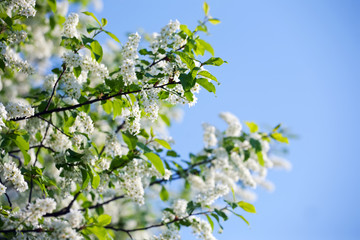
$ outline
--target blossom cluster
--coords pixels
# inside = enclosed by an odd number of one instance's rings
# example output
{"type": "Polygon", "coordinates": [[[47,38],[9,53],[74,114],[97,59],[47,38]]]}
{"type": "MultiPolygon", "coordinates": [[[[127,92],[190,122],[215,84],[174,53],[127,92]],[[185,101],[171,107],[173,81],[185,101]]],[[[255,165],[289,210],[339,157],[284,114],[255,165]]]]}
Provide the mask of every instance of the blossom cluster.
{"type": "Polygon", "coordinates": [[[137,51],[138,46],[140,41],[140,37],[138,33],[133,33],[135,34],[131,34],[128,38],[128,42],[125,45],[122,50],[122,55],[123,57],[122,64],[120,67],[120,72],[123,77],[124,81],[127,85],[131,85],[132,83],[136,83],[137,78],[135,70],[136,60],[138,58],[137,51]]]}
{"type": "Polygon", "coordinates": [[[7,180],[11,181],[14,186],[17,190],[17,191],[22,192],[26,191],[28,189],[28,185],[20,171],[16,166],[17,165],[13,162],[7,162],[9,163],[4,163],[2,167],[2,171],[5,178],[7,180]]]}
{"type": "Polygon", "coordinates": [[[34,69],[26,60],[22,60],[20,56],[11,48],[6,46],[5,44],[1,42],[0,45],[0,50],[2,54],[1,58],[4,58],[4,61],[6,65],[7,66],[14,69],[18,69],[18,70],[26,75],[29,75],[34,74],[35,70],[34,69]]]}
{"type": "Polygon", "coordinates": [[[28,17],[35,16],[36,12],[35,8],[36,2],[36,0],[11,0],[7,2],[9,3],[8,8],[10,11],[17,11],[19,15],[22,15],[28,17]]]}
{"type": "Polygon", "coordinates": [[[39,225],[39,222],[38,222],[41,217],[47,213],[51,213],[56,207],[56,203],[53,198],[38,199],[40,198],[36,199],[35,203],[31,203],[24,209],[15,213],[14,212],[14,217],[19,218],[19,220],[23,222],[28,223],[35,227],[39,225]]]}
{"type": "Polygon", "coordinates": [[[29,105],[25,102],[19,101],[15,101],[17,102],[9,102],[6,107],[6,110],[9,118],[13,118],[28,117],[34,115],[34,109],[29,105]]]}
{"type": "Polygon", "coordinates": [[[72,38],[75,37],[75,38],[79,37],[79,33],[78,33],[76,28],[79,22],[79,17],[77,13],[70,13],[67,18],[64,24],[63,35],[64,36],[68,38],[72,38]]]}

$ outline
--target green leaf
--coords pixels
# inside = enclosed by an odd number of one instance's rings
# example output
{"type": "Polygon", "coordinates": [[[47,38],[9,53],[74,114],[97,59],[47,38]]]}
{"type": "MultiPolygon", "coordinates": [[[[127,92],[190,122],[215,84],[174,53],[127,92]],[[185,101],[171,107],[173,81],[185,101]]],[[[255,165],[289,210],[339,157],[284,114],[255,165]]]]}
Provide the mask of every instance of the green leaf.
{"type": "Polygon", "coordinates": [[[251,133],[254,133],[258,131],[259,129],[258,125],[256,123],[252,122],[245,122],[245,123],[249,128],[251,133]]]}
{"type": "Polygon", "coordinates": [[[78,67],[76,67],[73,69],[75,77],[78,78],[81,74],[82,69],[81,68],[79,65],[78,67]]]}
{"type": "Polygon", "coordinates": [[[99,186],[100,182],[100,177],[98,173],[90,166],[88,164],[88,167],[90,170],[88,173],[92,174],[90,175],[91,179],[91,184],[94,189],[95,189],[99,186]]]}
{"type": "Polygon", "coordinates": [[[199,73],[198,71],[198,75],[208,78],[217,82],[218,82],[216,77],[211,74],[207,71],[200,71],[199,73]]]}
{"type": "Polygon", "coordinates": [[[214,56],[215,55],[214,50],[210,44],[205,41],[201,39],[197,39],[196,42],[201,45],[204,49],[214,56]]]}
{"type": "Polygon", "coordinates": [[[208,16],[209,12],[209,4],[208,6],[207,2],[204,2],[203,6],[203,10],[206,16],[208,16]]]}
{"type": "Polygon", "coordinates": [[[256,213],[256,209],[255,208],[252,204],[242,201],[241,201],[237,203],[239,207],[240,207],[244,210],[250,213],[256,213]]]}
{"type": "Polygon", "coordinates": [[[103,50],[100,44],[97,40],[94,40],[90,45],[93,59],[96,59],[97,62],[101,62],[103,55],[103,50]]]}
{"type": "Polygon", "coordinates": [[[206,79],[204,78],[198,78],[200,79],[196,79],[197,83],[199,83],[202,87],[206,89],[207,91],[212,92],[215,94],[216,93],[216,89],[214,85],[206,79]]]}
{"type": "Polygon", "coordinates": [[[202,63],[202,65],[208,65],[221,66],[224,62],[221,58],[217,57],[211,57],[211,58],[206,61],[207,62],[202,63]]]}
{"type": "Polygon", "coordinates": [[[184,95],[189,102],[192,102],[194,100],[193,95],[193,93],[189,91],[186,91],[184,94],[184,95]]]}
{"type": "Polygon", "coordinates": [[[90,181],[90,177],[86,170],[82,168],[81,169],[82,179],[83,183],[82,184],[81,189],[85,189],[88,185],[90,181]]]}
{"type": "Polygon", "coordinates": [[[120,41],[116,36],[116,35],[108,31],[102,30],[107,34],[114,40],[119,43],[122,43],[120,41]]]}
{"type": "Polygon", "coordinates": [[[101,23],[100,22],[93,13],[86,11],[81,13],[83,13],[83,14],[93,17],[93,19],[97,20],[96,21],[99,25],[101,28],[101,23]]]}
{"type": "Polygon", "coordinates": [[[23,150],[20,151],[22,152],[24,159],[24,164],[25,166],[28,165],[28,164],[31,160],[31,156],[29,155],[27,151],[23,150]]]}
{"type": "Polygon", "coordinates": [[[29,150],[29,144],[23,137],[19,136],[17,136],[15,140],[15,144],[19,147],[20,150],[25,150],[25,151],[29,150]]]}
{"type": "Polygon", "coordinates": [[[180,25],[180,29],[189,36],[192,36],[192,32],[190,31],[186,25],[180,25]]]}
{"type": "Polygon", "coordinates": [[[111,100],[105,100],[105,103],[102,104],[102,106],[104,110],[107,114],[110,114],[111,113],[113,108],[113,104],[112,104],[111,100]]]}
{"type": "Polygon", "coordinates": [[[214,223],[211,218],[210,216],[206,215],[208,221],[211,227],[212,231],[214,230],[214,223]]]}
{"type": "Polygon", "coordinates": [[[179,77],[181,84],[183,87],[184,91],[188,91],[195,85],[196,81],[192,76],[191,72],[187,74],[181,73],[179,77]]]}
{"type": "Polygon", "coordinates": [[[110,169],[112,170],[125,167],[127,164],[127,163],[131,161],[131,157],[130,159],[126,156],[121,156],[123,157],[116,156],[112,161],[110,165],[110,169]]]}
{"type": "Polygon", "coordinates": [[[164,140],[158,139],[154,139],[154,141],[158,142],[158,143],[167,149],[171,150],[171,147],[169,143],[164,140]]]}
{"type": "Polygon", "coordinates": [[[221,21],[220,20],[215,18],[211,18],[210,20],[209,18],[209,22],[213,24],[214,25],[221,23],[221,21]]]}
{"type": "Polygon", "coordinates": [[[104,215],[100,215],[97,220],[98,221],[98,225],[101,226],[105,226],[111,223],[111,216],[110,216],[106,214],[102,214],[104,215]]]}
{"type": "Polygon", "coordinates": [[[101,19],[102,27],[105,27],[106,26],[108,22],[107,19],[103,18],[101,19]]]}
{"type": "Polygon", "coordinates": [[[186,64],[189,69],[192,70],[195,66],[194,60],[189,57],[186,53],[182,52],[175,52],[175,54],[176,54],[180,57],[182,62],[186,64]]]}
{"type": "Polygon", "coordinates": [[[160,192],[160,196],[161,200],[165,202],[166,201],[169,199],[169,194],[165,187],[163,185],[162,188],[160,192]]]}
{"type": "Polygon", "coordinates": [[[56,0],[47,0],[47,2],[54,14],[55,12],[56,14],[56,7],[57,9],[56,4],[56,0]]]}
{"type": "Polygon", "coordinates": [[[122,133],[122,136],[124,141],[128,146],[130,150],[132,150],[136,148],[137,141],[137,137],[132,135],[128,133],[122,133]]]}
{"type": "Polygon", "coordinates": [[[283,136],[281,133],[275,132],[273,134],[272,132],[270,136],[274,139],[280,142],[289,144],[289,142],[288,138],[283,136]]]}
{"type": "Polygon", "coordinates": [[[114,99],[113,102],[113,119],[115,119],[115,117],[121,115],[122,109],[122,101],[118,99],[114,99]]]}
{"type": "Polygon", "coordinates": [[[99,186],[100,182],[100,178],[99,174],[97,174],[94,170],[92,181],[92,187],[95,189],[99,186]]]}
{"type": "Polygon", "coordinates": [[[166,156],[177,157],[179,157],[179,155],[177,154],[178,153],[172,150],[169,151],[168,150],[166,156]]]}
{"type": "Polygon", "coordinates": [[[256,152],[256,153],[258,160],[259,164],[264,167],[265,165],[265,164],[262,152],[260,151],[256,152]]]}
{"type": "Polygon", "coordinates": [[[276,126],[274,128],[272,131],[275,132],[281,127],[281,123],[276,126]]]}
{"type": "Polygon", "coordinates": [[[159,172],[163,177],[165,173],[165,170],[164,165],[162,161],[158,155],[152,152],[147,153],[143,154],[151,161],[154,166],[159,172]]]}
{"type": "Polygon", "coordinates": [[[255,150],[255,152],[261,152],[262,150],[261,144],[260,141],[252,138],[250,140],[250,144],[255,150]]]}
{"type": "Polygon", "coordinates": [[[236,212],[230,210],[233,214],[239,217],[249,226],[250,226],[249,222],[241,215],[236,213],[236,212]]]}
{"type": "Polygon", "coordinates": [[[110,235],[108,233],[104,227],[92,226],[91,227],[87,227],[86,230],[88,230],[92,233],[100,240],[108,240],[112,239],[110,235]]]}
{"type": "Polygon", "coordinates": [[[222,211],[215,208],[214,210],[216,213],[217,214],[221,217],[222,217],[224,221],[227,221],[228,219],[227,215],[222,211]]]}
{"type": "Polygon", "coordinates": [[[166,125],[169,126],[171,125],[171,122],[169,118],[166,114],[159,114],[159,115],[166,125]]]}

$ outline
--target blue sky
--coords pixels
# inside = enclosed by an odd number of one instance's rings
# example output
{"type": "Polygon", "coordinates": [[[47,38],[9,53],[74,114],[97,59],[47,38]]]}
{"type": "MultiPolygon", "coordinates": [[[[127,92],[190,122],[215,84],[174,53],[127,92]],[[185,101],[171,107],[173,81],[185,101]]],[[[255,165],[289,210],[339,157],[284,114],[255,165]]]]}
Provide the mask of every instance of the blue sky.
{"type": "MultiPolygon", "coordinates": [[[[360,2],[355,0],[300,0],[284,1],[255,0],[251,1],[209,0],[211,14],[221,19],[223,23],[210,28],[211,36],[205,38],[214,46],[216,54],[230,63],[218,69],[210,69],[221,83],[217,91],[217,97],[203,91],[196,106],[186,110],[184,122],[174,125],[171,132],[177,142],[176,149],[183,153],[200,150],[202,143],[201,123],[205,121],[221,127],[225,126],[216,115],[222,111],[231,111],[242,120],[255,121],[264,127],[273,126],[280,122],[299,135],[300,139],[290,142],[288,159],[293,163],[293,170],[289,172],[273,171],[268,178],[277,185],[274,194],[259,190],[259,200],[255,203],[258,213],[255,215],[245,214],[251,224],[250,229],[236,217],[224,224],[225,232],[216,237],[221,240],[244,239],[250,240],[255,239],[279,240],[284,239],[360,239],[360,209],[358,205],[360,201],[359,175],[360,160],[358,156],[360,131],[358,125],[359,121],[360,33],[360,2]]],[[[202,18],[202,1],[192,0],[167,0],[141,1],[105,0],[103,12],[97,14],[105,17],[109,20],[108,29],[125,41],[125,33],[143,29],[147,32],[159,31],[170,19],[177,19],[182,23],[194,27],[197,20],[202,18]]]]}

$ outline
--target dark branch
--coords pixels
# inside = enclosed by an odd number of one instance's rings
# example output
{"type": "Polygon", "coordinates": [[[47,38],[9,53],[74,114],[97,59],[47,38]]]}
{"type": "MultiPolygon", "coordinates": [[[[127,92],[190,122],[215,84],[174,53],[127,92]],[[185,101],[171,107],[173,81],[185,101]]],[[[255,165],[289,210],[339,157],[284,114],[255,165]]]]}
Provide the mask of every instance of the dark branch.
{"type": "Polygon", "coordinates": [[[45,111],[47,111],[51,103],[53,97],[55,93],[58,82],[59,82],[66,70],[66,66],[64,64],[63,67],[63,71],[62,71],[54,85],[51,96],[50,97],[45,108],[45,111]]]}
{"type": "MultiPolygon", "coordinates": [[[[201,215],[212,213],[215,211],[204,211],[202,212],[194,213],[182,218],[176,218],[173,220],[169,222],[163,222],[151,225],[144,227],[132,229],[128,229],[118,228],[114,226],[105,226],[105,228],[111,229],[116,231],[120,231],[128,233],[147,230],[153,228],[161,227],[167,225],[180,221],[184,220],[192,216],[201,215]]],[[[221,208],[220,211],[224,210],[228,208],[228,206],[221,208]]]]}
{"type": "Polygon", "coordinates": [[[68,206],[56,212],[46,214],[46,215],[43,216],[45,217],[55,217],[67,214],[68,213],[69,213],[72,206],[73,205],[77,198],[81,193],[80,191],[78,192],[74,195],[74,196],[73,200],[70,202],[68,206]]]}
{"type": "Polygon", "coordinates": [[[70,106],[66,107],[52,109],[50,110],[46,110],[35,114],[31,116],[25,117],[13,118],[9,120],[11,121],[18,121],[31,118],[40,116],[53,113],[66,111],[69,110],[76,109],[83,106],[92,104],[96,102],[102,101],[110,99],[114,97],[136,93],[140,92],[144,90],[149,90],[153,88],[160,88],[168,85],[175,84],[180,84],[180,82],[170,82],[172,83],[167,83],[162,85],[144,88],[140,90],[137,90],[125,92],[119,92],[115,94],[111,95],[105,95],[102,97],[95,99],[90,100],[85,102],[70,106]]]}

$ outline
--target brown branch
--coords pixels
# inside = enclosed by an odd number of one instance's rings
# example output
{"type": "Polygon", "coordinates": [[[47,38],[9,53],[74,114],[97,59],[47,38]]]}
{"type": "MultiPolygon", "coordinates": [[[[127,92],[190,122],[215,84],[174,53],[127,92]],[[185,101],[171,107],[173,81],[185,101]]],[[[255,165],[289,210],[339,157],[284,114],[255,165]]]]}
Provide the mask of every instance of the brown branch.
{"type": "Polygon", "coordinates": [[[11,121],[18,121],[32,118],[40,116],[57,112],[61,112],[74,109],[81,107],[85,105],[89,105],[97,102],[106,100],[119,96],[131,94],[140,92],[144,90],[149,90],[153,88],[160,88],[168,85],[175,84],[180,84],[180,82],[170,82],[172,83],[168,83],[158,86],[156,86],[144,88],[140,90],[136,90],[125,92],[119,92],[115,94],[111,95],[105,95],[99,98],[95,99],[89,100],[85,102],[70,106],[66,107],[52,109],[43,111],[30,116],[8,119],[11,121]]]}
{"type": "MultiPolygon", "coordinates": [[[[201,215],[212,213],[215,211],[206,211],[190,214],[188,216],[181,218],[175,218],[174,220],[164,223],[166,222],[163,222],[151,225],[144,227],[132,229],[128,229],[118,228],[114,226],[105,226],[105,228],[111,229],[116,231],[120,231],[128,233],[139,231],[141,231],[148,230],[148,229],[160,227],[170,224],[180,221],[184,220],[192,216],[201,215]]],[[[220,211],[225,210],[229,207],[227,206],[221,208],[220,211]]]]}
{"type": "Polygon", "coordinates": [[[59,82],[66,70],[66,67],[64,63],[63,67],[63,71],[62,71],[54,85],[51,96],[50,97],[45,108],[45,111],[47,111],[49,107],[53,97],[55,93],[58,82],[59,82]]]}
{"type": "Polygon", "coordinates": [[[58,127],[51,122],[53,121],[50,121],[40,116],[38,116],[38,118],[48,123],[52,126],[57,130],[63,134],[68,137],[72,137],[72,136],[67,134],[64,132],[58,127]]]}
{"type": "MultiPolygon", "coordinates": [[[[33,174],[31,174],[30,187],[28,202],[29,203],[31,203],[32,196],[33,184],[33,174]]],[[[50,123],[48,123],[48,124],[45,131],[43,138],[40,143],[40,146],[42,146],[45,139],[47,135],[48,131],[50,127],[50,123]]],[[[35,160],[33,166],[35,166],[38,160],[38,156],[40,152],[41,148],[42,147],[39,147],[36,152],[35,156],[35,160]]]]}
{"type": "MultiPolygon", "coordinates": [[[[116,128],[115,133],[115,134],[119,132],[124,126],[125,125],[125,121],[124,121],[116,128]]],[[[104,145],[99,154],[99,159],[104,152],[106,147],[106,146],[107,145],[104,145]]]]}
{"type": "Polygon", "coordinates": [[[61,210],[51,213],[47,213],[49,214],[44,215],[44,217],[55,217],[67,214],[68,213],[69,213],[72,206],[76,200],[77,198],[81,193],[81,191],[77,192],[74,196],[74,197],[72,201],[71,201],[67,207],[63,208],[61,210]]]}
{"type": "MultiPolygon", "coordinates": [[[[38,145],[30,146],[29,149],[38,148],[44,148],[49,150],[53,152],[57,152],[50,147],[48,147],[42,144],[40,144],[38,145]]],[[[7,153],[9,153],[9,154],[21,152],[21,150],[14,150],[7,153]]]]}
{"type": "MultiPolygon", "coordinates": [[[[11,209],[12,211],[12,203],[8,194],[5,192],[5,196],[6,196],[8,202],[11,209]]],[[[5,186],[2,181],[0,177],[0,183],[5,186]]]]}

